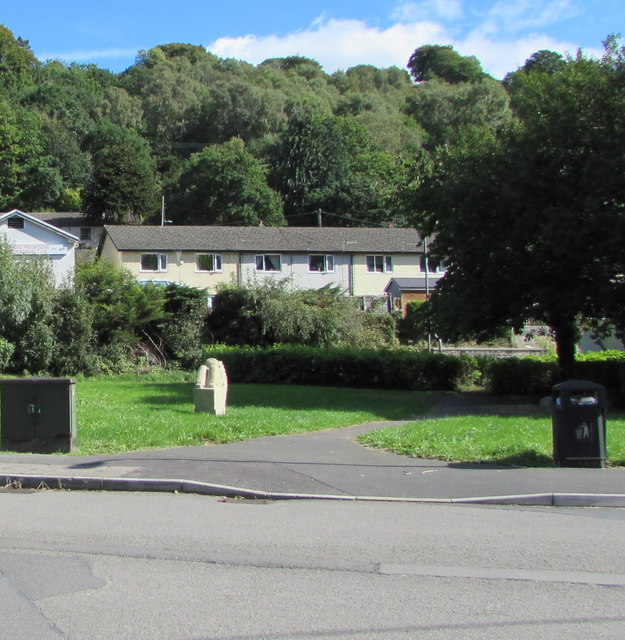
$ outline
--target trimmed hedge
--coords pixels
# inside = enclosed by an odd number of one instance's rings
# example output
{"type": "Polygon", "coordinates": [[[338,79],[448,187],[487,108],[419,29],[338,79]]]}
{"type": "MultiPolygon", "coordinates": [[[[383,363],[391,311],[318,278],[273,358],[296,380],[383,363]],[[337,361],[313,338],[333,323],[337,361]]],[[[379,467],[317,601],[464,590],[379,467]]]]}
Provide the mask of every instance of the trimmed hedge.
{"type": "MultiPolygon", "coordinates": [[[[478,359],[470,356],[455,356],[403,348],[386,349],[322,348],[291,345],[278,345],[270,347],[242,347],[218,345],[204,347],[203,359],[213,357],[223,361],[230,381],[244,383],[290,384],[410,390],[455,390],[469,383],[485,384],[489,392],[496,395],[551,395],[553,385],[568,379],[555,360],[543,358],[478,359]]],[[[600,360],[597,355],[580,356],[568,378],[589,380],[604,385],[620,404],[625,404],[625,352],[618,356],[611,354],[608,359],[600,360]]]]}
{"type": "Polygon", "coordinates": [[[526,358],[499,360],[493,360],[486,366],[485,373],[488,390],[495,395],[516,394],[550,395],[554,385],[567,379],[588,380],[603,385],[609,390],[617,393],[621,398],[625,400],[625,353],[621,353],[619,358],[610,353],[607,359],[599,359],[600,355],[579,356],[568,376],[559,366],[556,361],[542,358],[526,358]]]}
{"type": "Polygon", "coordinates": [[[204,348],[204,358],[213,357],[224,361],[230,382],[242,383],[291,384],[410,390],[454,390],[475,372],[475,359],[404,349],[386,349],[382,350],[345,348],[321,348],[281,345],[266,348],[214,346],[204,348]]]}

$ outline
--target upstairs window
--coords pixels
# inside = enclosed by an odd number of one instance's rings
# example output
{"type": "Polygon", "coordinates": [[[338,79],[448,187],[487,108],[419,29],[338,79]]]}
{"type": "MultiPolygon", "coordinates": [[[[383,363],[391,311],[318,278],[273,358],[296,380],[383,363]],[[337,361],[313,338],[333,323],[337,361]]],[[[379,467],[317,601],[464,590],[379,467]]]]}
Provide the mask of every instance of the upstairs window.
{"type": "Polygon", "coordinates": [[[15,229],[24,229],[24,219],[19,216],[13,216],[7,219],[7,224],[8,228],[15,229]]]}
{"type": "MultiPolygon", "coordinates": [[[[445,266],[442,260],[434,256],[429,255],[427,261],[427,267],[428,273],[440,273],[445,271],[445,266]]],[[[420,258],[420,268],[421,272],[425,273],[426,269],[426,258],[424,254],[420,258]]]]}
{"type": "Polygon", "coordinates": [[[256,255],[256,271],[265,272],[277,272],[281,271],[281,259],[280,255],[274,254],[265,254],[261,255],[256,255]]]}
{"type": "Polygon", "coordinates": [[[308,266],[309,272],[334,272],[335,269],[334,264],[334,256],[330,255],[317,254],[313,254],[308,256],[308,266]]]}
{"type": "Polygon", "coordinates": [[[392,272],[393,269],[392,258],[391,256],[376,255],[366,256],[366,264],[367,272],[371,273],[375,273],[392,272]]]}
{"type": "Polygon", "coordinates": [[[197,271],[206,272],[222,272],[222,256],[218,254],[196,254],[196,267],[197,271]]]}
{"type": "Polygon", "coordinates": [[[167,271],[167,254],[149,253],[141,254],[140,265],[141,271],[146,272],[163,272],[167,271]]]}

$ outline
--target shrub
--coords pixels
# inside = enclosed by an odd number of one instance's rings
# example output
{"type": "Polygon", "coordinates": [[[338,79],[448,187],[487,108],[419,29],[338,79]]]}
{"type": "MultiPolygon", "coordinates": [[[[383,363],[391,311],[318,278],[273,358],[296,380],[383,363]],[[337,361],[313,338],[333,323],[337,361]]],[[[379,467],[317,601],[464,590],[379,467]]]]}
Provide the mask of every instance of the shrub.
{"type": "Polygon", "coordinates": [[[406,306],[406,313],[405,317],[401,318],[398,324],[399,336],[401,341],[405,343],[412,343],[420,341],[427,337],[427,307],[424,301],[410,301],[406,306]]]}
{"type": "Polygon", "coordinates": [[[163,341],[167,356],[173,359],[185,368],[192,366],[201,359],[203,338],[207,313],[207,291],[175,284],[170,284],[165,289],[164,316],[163,320],[157,323],[154,329],[163,341]]]}
{"type": "Polygon", "coordinates": [[[19,260],[14,257],[6,241],[2,240],[0,244],[0,336],[14,347],[5,368],[19,372],[28,370],[37,372],[45,370],[51,361],[54,341],[51,336],[50,325],[53,315],[55,292],[50,264],[44,259],[19,260]]]}
{"type": "Polygon", "coordinates": [[[393,318],[388,314],[375,314],[362,311],[353,299],[344,297],[338,288],[329,286],[316,290],[303,290],[290,287],[288,281],[265,281],[244,286],[234,285],[222,286],[215,297],[213,309],[207,319],[208,329],[215,342],[233,345],[268,346],[275,344],[298,344],[310,346],[364,345],[375,346],[388,345],[394,341],[395,328],[393,318]]]}
{"type": "Polygon", "coordinates": [[[110,346],[115,353],[120,349],[128,353],[140,340],[146,327],[163,319],[165,294],[162,287],[150,284],[144,285],[137,283],[132,273],[124,269],[119,269],[105,260],[79,263],[76,268],[76,290],[93,307],[93,328],[95,332],[97,348],[105,358],[110,346]]]}
{"type": "Polygon", "coordinates": [[[55,345],[53,357],[50,368],[53,375],[74,375],[78,373],[90,375],[100,372],[100,360],[97,354],[93,309],[80,290],[65,289],[58,292],[52,327],[55,338],[55,345]]]}

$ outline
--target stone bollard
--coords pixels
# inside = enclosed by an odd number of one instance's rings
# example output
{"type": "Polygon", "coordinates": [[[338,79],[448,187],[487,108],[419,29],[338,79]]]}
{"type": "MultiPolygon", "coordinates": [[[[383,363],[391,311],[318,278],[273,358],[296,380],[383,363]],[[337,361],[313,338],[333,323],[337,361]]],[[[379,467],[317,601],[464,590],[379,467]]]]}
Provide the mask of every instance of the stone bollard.
{"type": "Polygon", "coordinates": [[[193,395],[195,407],[195,412],[201,412],[210,413],[216,415],[224,415],[226,412],[226,404],[228,385],[227,377],[223,362],[213,358],[208,358],[206,363],[200,366],[198,370],[195,386],[193,390],[193,395]]]}

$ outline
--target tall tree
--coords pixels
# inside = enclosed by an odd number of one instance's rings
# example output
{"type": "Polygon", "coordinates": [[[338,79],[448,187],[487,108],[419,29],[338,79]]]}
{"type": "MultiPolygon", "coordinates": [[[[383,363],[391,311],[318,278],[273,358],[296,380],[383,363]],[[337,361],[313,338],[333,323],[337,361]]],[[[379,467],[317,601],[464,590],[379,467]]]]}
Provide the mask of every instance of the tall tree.
{"type": "Polygon", "coordinates": [[[448,270],[435,297],[443,332],[449,336],[472,335],[483,336],[503,325],[519,327],[527,317],[535,318],[554,328],[560,365],[567,367],[573,362],[580,318],[601,319],[615,315],[614,300],[623,300],[625,262],[622,247],[625,242],[625,153],[621,141],[625,135],[625,89],[623,60],[614,56],[598,61],[580,56],[552,74],[531,71],[521,76],[512,101],[523,123],[509,129],[499,140],[486,138],[469,147],[459,148],[441,162],[424,195],[424,207],[429,213],[430,229],[438,232],[434,250],[448,261],[448,270]]]}
{"type": "Polygon", "coordinates": [[[0,99],[0,209],[5,210],[13,208],[19,208],[32,209],[28,192],[33,189],[32,179],[47,164],[42,161],[41,119],[36,111],[17,106],[13,106],[0,99]]]}
{"type": "Polygon", "coordinates": [[[87,215],[94,220],[117,223],[140,221],[155,213],[159,207],[159,185],[156,170],[156,163],[151,155],[148,143],[136,133],[130,130],[104,122],[94,138],[93,171],[92,176],[85,189],[83,198],[87,215]]]}
{"type": "Polygon", "coordinates": [[[28,41],[19,38],[15,38],[13,33],[3,25],[0,25],[0,90],[7,91],[17,90],[31,83],[34,78],[35,71],[39,64],[31,50],[28,41]]]}
{"type": "Polygon", "coordinates": [[[464,82],[449,84],[437,80],[425,83],[415,88],[414,92],[407,100],[405,109],[423,129],[427,135],[425,146],[430,150],[440,145],[455,144],[462,139],[468,129],[481,129],[496,130],[511,120],[512,115],[509,104],[509,96],[499,82],[487,77],[484,81],[478,83],[464,82]]]}
{"type": "Polygon", "coordinates": [[[267,185],[265,170],[257,160],[245,150],[244,143],[236,137],[227,143],[211,146],[191,156],[183,167],[182,172],[172,191],[168,210],[171,218],[191,224],[256,225],[260,223],[271,225],[284,225],[281,197],[267,185]]]}
{"type": "Polygon", "coordinates": [[[415,81],[421,82],[435,79],[439,79],[451,84],[462,82],[474,82],[482,80],[486,75],[483,71],[480,62],[473,56],[462,56],[449,45],[425,45],[416,49],[411,56],[407,65],[415,81]]]}

